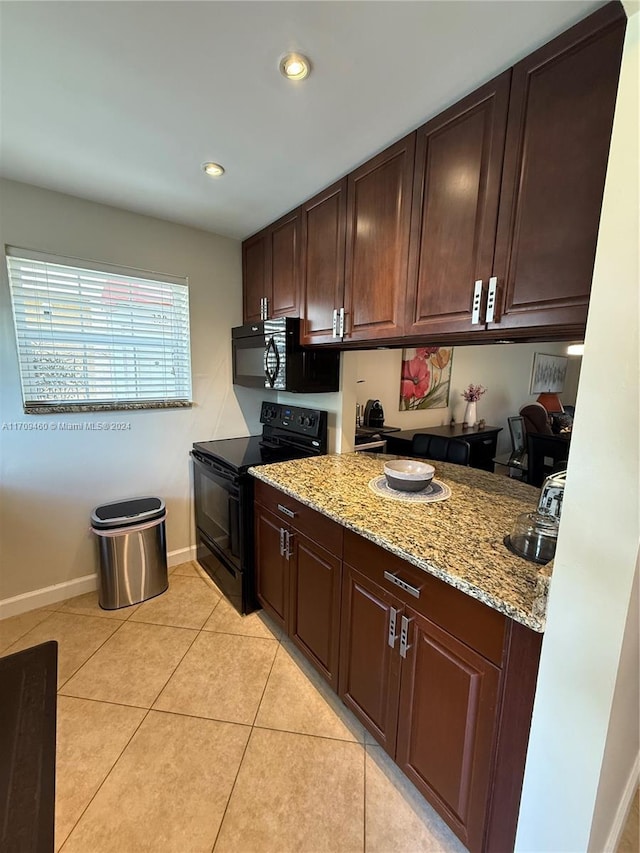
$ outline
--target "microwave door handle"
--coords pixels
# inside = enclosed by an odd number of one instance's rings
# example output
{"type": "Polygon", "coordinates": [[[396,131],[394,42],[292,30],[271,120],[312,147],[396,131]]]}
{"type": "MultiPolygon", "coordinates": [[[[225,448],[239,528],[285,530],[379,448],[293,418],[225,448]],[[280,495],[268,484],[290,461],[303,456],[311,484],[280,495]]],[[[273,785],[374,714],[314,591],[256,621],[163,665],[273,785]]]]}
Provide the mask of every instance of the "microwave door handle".
{"type": "Polygon", "coordinates": [[[264,353],[264,371],[269,387],[273,388],[277,379],[280,369],[280,359],[276,343],[273,335],[269,340],[264,353]],[[275,362],[274,369],[270,370],[268,362],[268,358],[270,350],[272,351],[275,357],[275,362]]]}

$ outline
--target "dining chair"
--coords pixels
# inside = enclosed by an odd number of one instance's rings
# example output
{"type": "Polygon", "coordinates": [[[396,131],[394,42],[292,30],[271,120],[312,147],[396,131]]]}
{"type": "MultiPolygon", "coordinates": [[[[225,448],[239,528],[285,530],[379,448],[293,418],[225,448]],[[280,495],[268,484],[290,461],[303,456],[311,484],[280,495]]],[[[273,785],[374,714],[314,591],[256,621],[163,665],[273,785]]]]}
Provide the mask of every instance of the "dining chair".
{"type": "Polygon", "coordinates": [[[411,455],[429,459],[463,465],[469,465],[470,447],[469,443],[461,439],[432,435],[425,433],[414,434],[411,447],[411,455]]]}
{"type": "Polygon", "coordinates": [[[548,413],[540,403],[536,402],[524,405],[520,408],[519,413],[524,419],[525,433],[547,434],[551,436],[552,432],[548,413]]]}
{"type": "Polygon", "coordinates": [[[528,461],[527,479],[528,483],[534,486],[541,487],[545,477],[554,472],[566,468],[570,445],[569,439],[558,435],[551,435],[532,433],[527,433],[528,461]]]}

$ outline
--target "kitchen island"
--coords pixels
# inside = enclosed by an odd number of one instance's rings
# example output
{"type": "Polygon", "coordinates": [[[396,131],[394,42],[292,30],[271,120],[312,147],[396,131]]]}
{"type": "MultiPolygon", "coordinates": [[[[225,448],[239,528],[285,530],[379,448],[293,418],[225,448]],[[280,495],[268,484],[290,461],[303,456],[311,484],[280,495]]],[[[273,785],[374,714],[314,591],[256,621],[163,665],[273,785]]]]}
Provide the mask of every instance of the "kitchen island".
{"type": "Polygon", "coordinates": [[[416,503],[408,499],[391,500],[374,493],[369,486],[371,480],[382,475],[385,460],[398,457],[378,454],[349,453],[311,458],[251,468],[254,476],[389,551],[535,631],[544,631],[550,570],[513,555],[503,542],[518,514],[534,510],[540,490],[508,478],[462,466],[435,462],[436,478],[452,489],[449,500],[432,503],[416,503]]]}
{"type": "Polygon", "coordinates": [[[470,850],[485,853],[513,850],[545,615],[550,572],[511,554],[502,543],[517,515],[536,507],[538,489],[480,470],[436,462],[436,479],[451,491],[447,500],[425,503],[403,492],[383,496],[373,489],[381,482],[386,455],[352,453],[301,459],[251,468],[255,483],[255,568],[258,600],[470,850]]]}

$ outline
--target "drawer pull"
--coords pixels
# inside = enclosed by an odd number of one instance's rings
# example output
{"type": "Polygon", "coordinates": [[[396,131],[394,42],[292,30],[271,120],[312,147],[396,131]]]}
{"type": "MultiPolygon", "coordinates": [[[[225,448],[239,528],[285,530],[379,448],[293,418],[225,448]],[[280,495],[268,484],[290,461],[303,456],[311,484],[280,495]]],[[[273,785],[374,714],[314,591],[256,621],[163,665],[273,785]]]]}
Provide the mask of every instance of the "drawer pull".
{"type": "Polygon", "coordinates": [[[397,640],[398,640],[398,636],[396,633],[396,623],[398,612],[395,608],[391,607],[390,608],[389,624],[388,637],[388,645],[393,649],[397,640]]]}
{"type": "Polygon", "coordinates": [[[277,505],[278,510],[284,514],[285,515],[291,518],[295,518],[296,517],[296,513],[295,512],[280,504],[277,505]]]}
{"type": "Polygon", "coordinates": [[[384,571],[384,578],[416,598],[420,598],[420,588],[415,587],[388,571],[384,571]]]}
{"type": "Polygon", "coordinates": [[[285,552],[285,537],[286,531],[282,528],[280,528],[280,535],[279,533],[280,541],[280,556],[284,556],[285,552]]]}
{"type": "Polygon", "coordinates": [[[408,637],[409,625],[413,620],[406,617],[407,616],[402,616],[401,623],[400,648],[400,655],[402,658],[406,658],[408,650],[412,649],[412,645],[408,643],[408,637]]]}

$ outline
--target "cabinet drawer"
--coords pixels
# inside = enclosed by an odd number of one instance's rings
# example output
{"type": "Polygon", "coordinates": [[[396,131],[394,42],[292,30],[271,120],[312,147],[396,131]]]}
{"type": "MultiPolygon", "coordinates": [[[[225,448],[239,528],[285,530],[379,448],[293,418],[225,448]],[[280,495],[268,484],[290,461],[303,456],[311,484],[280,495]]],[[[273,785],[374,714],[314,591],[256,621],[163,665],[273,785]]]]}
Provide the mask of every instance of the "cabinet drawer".
{"type": "Polygon", "coordinates": [[[436,623],[498,666],[502,664],[506,619],[504,615],[416,567],[358,535],[346,530],[344,536],[344,560],[422,615],[436,623]],[[385,572],[419,591],[419,597],[415,597],[410,591],[385,577],[385,572]]]}
{"type": "Polygon", "coordinates": [[[270,510],[287,524],[319,543],[331,553],[337,556],[342,556],[344,528],[319,512],[303,504],[279,490],[272,487],[260,480],[256,480],[255,487],[255,500],[270,510]]]}

